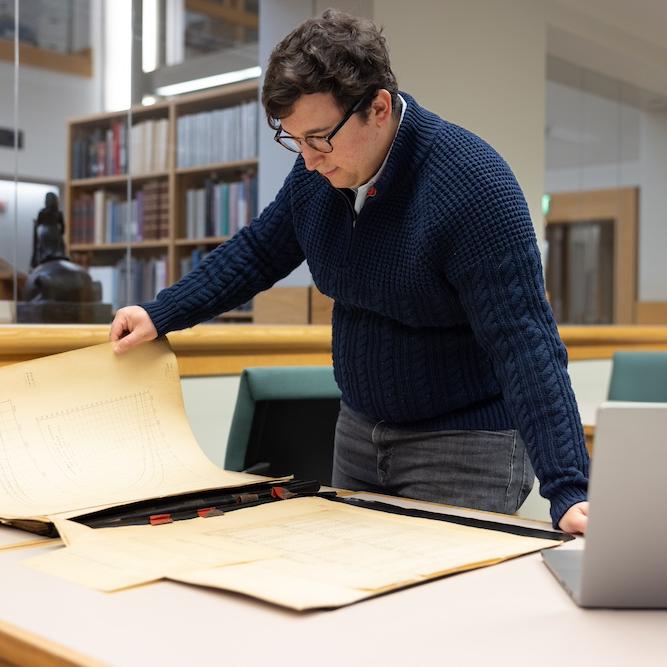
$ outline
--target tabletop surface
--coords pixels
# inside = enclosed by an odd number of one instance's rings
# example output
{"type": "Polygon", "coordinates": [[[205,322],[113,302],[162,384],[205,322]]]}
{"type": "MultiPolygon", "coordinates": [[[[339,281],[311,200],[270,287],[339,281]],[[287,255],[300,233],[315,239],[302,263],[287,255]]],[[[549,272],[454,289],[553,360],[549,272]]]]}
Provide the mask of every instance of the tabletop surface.
{"type": "MultiPolygon", "coordinates": [[[[284,660],[291,664],[346,665],[424,665],[465,660],[469,664],[515,665],[526,660],[543,665],[664,665],[667,658],[667,611],[642,611],[584,610],[577,607],[548,571],[537,553],[497,565],[436,580],[332,611],[297,613],[233,593],[167,582],[148,585],[113,594],[99,593],[32,570],[21,561],[58,545],[0,551],[0,619],[109,665],[130,666],[234,665],[266,667],[267,661],[284,660]]],[[[13,529],[0,526],[0,543],[11,541],[13,529]]],[[[581,548],[584,540],[578,539],[561,548],[581,548]]],[[[432,509],[432,504],[404,503],[432,509]]]]}

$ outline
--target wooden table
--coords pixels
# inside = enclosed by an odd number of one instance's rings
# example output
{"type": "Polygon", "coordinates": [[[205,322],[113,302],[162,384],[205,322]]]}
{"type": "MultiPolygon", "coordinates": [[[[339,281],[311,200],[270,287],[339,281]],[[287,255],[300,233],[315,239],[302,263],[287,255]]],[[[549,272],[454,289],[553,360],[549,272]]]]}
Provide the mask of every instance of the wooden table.
{"type": "MultiPolygon", "coordinates": [[[[0,551],[0,661],[12,659],[17,665],[50,665],[186,666],[265,667],[269,664],[370,666],[467,664],[497,666],[530,663],[543,667],[591,665],[644,667],[664,665],[667,652],[667,611],[628,611],[582,610],[575,605],[545,567],[539,554],[522,557],[499,565],[437,580],[333,611],[295,613],[239,595],[166,582],[140,587],[109,596],[30,570],[21,563],[28,557],[56,546],[0,551]]],[[[509,517],[505,520],[542,527],[546,526],[509,517]]],[[[568,543],[565,548],[582,548],[582,539],[568,543]]],[[[0,538],[8,540],[10,528],[0,528],[0,538]]],[[[433,508],[429,503],[409,502],[411,506],[433,508]]],[[[476,517],[482,513],[458,510],[476,517]]]]}

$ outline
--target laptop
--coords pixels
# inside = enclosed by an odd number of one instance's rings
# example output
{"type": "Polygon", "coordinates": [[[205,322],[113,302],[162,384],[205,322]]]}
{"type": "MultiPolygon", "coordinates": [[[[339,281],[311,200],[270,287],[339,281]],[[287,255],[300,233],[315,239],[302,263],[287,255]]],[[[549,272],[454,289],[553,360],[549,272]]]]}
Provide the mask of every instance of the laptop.
{"type": "Polygon", "coordinates": [[[542,552],[545,564],[576,602],[583,607],[626,608],[667,608],[667,403],[608,402],[598,409],[594,450],[589,488],[589,520],[583,550],[551,549],[542,552]]]}

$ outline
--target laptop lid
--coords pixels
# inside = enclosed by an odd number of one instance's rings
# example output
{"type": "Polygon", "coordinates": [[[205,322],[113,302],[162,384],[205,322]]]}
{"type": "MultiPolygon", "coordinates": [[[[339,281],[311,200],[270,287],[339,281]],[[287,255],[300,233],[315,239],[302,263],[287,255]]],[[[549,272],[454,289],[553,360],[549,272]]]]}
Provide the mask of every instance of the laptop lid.
{"type": "Polygon", "coordinates": [[[590,511],[583,560],[579,603],[584,606],[623,607],[667,607],[667,403],[608,402],[599,407],[596,426],[595,445],[589,489],[590,511]]]}

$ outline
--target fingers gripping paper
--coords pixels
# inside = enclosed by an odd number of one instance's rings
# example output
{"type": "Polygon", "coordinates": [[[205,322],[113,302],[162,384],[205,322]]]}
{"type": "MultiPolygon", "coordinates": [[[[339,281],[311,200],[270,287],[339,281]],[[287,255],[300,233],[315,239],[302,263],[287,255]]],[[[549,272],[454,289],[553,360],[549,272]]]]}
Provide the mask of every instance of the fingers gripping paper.
{"type": "Polygon", "coordinates": [[[185,415],[176,359],[165,339],[140,347],[120,356],[114,354],[109,343],[0,368],[0,517],[14,519],[37,517],[248,482],[252,477],[219,469],[200,450],[185,415]]]}

